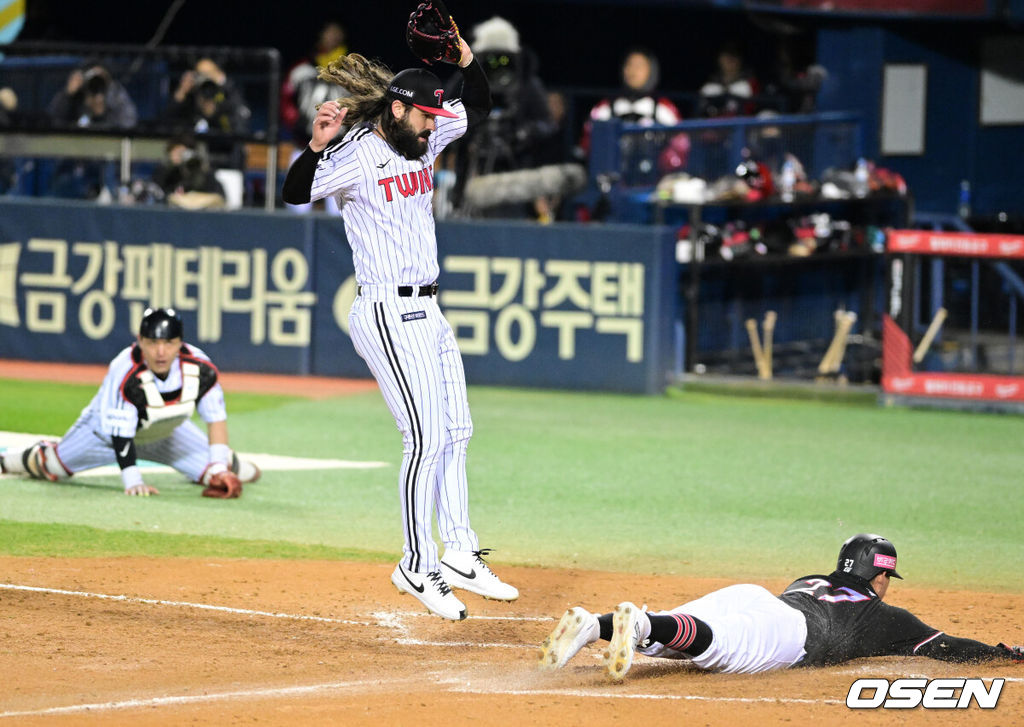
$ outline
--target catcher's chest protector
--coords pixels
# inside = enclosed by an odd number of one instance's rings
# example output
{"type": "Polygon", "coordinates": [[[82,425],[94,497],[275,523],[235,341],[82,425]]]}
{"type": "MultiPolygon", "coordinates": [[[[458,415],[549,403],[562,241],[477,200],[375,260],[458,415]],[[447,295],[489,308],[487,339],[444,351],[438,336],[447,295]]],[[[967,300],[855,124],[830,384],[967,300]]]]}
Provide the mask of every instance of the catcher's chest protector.
{"type": "Polygon", "coordinates": [[[182,387],[179,396],[167,402],[156,386],[153,373],[147,369],[139,372],[125,388],[126,397],[140,410],[140,426],[135,437],[136,443],[147,443],[169,436],[174,429],[192,417],[198,400],[210,387],[202,387],[201,365],[197,362],[181,361],[182,387]]]}

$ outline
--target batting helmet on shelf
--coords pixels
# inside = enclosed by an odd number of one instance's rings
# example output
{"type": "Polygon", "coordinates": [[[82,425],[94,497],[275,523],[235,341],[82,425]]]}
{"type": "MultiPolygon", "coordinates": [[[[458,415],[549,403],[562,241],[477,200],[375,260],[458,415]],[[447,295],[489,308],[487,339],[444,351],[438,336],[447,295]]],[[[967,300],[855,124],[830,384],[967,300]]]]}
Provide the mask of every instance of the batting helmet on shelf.
{"type": "Polygon", "coordinates": [[[183,324],[177,311],[172,308],[147,308],[141,322],[139,332],[140,337],[154,339],[163,339],[167,340],[183,337],[183,324]]]}
{"type": "Polygon", "coordinates": [[[838,556],[837,571],[854,575],[869,581],[881,572],[888,572],[891,577],[903,579],[895,570],[897,558],[896,549],[890,541],[879,535],[862,533],[849,538],[842,546],[838,556]]]}

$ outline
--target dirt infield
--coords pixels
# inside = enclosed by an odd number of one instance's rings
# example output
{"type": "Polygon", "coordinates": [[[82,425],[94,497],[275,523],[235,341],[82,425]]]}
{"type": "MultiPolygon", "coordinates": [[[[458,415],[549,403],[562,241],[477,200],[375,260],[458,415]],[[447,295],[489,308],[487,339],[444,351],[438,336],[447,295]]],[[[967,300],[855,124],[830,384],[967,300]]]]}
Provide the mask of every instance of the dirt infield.
{"type": "MultiPolygon", "coordinates": [[[[415,599],[399,595],[388,581],[392,566],[337,562],[129,558],[83,559],[0,557],[0,725],[235,725],[523,725],[748,725],[847,722],[863,725],[936,722],[977,725],[1024,724],[1024,666],[955,666],[920,658],[860,660],[840,667],[749,676],[703,674],[679,662],[639,658],[625,683],[612,684],[601,671],[598,648],[588,648],[559,673],[540,672],[536,666],[537,646],[566,607],[577,604],[602,612],[625,598],[665,609],[725,585],[727,581],[502,566],[500,573],[521,588],[522,598],[510,605],[465,596],[471,619],[455,624],[425,614],[415,599]],[[919,709],[895,712],[850,710],[844,703],[852,681],[861,677],[896,678],[900,676],[1007,678],[997,709],[932,713],[919,709]]],[[[1024,644],[1024,595],[922,590],[899,581],[891,588],[888,600],[957,635],[1024,644]]],[[[375,382],[306,377],[224,374],[227,390],[285,393],[319,398],[375,388],[375,382]]],[[[0,360],[0,377],[98,383],[106,371],[104,366],[68,366],[0,360]]],[[[776,580],[762,584],[777,592],[787,584],[776,580]]]]}
{"type": "MultiPolygon", "coordinates": [[[[465,596],[472,618],[457,624],[424,614],[412,598],[399,595],[388,581],[391,566],[347,563],[165,559],[57,559],[0,557],[0,675],[0,724],[152,725],[211,724],[308,725],[582,725],[664,724],[751,725],[855,720],[862,725],[936,721],[941,717],[920,709],[899,712],[849,710],[844,702],[851,683],[861,677],[929,676],[1007,677],[997,709],[942,714],[957,724],[1020,724],[1024,710],[1024,666],[954,666],[920,658],[861,660],[841,667],[750,676],[705,674],[679,663],[640,657],[624,684],[612,684],[601,671],[598,648],[587,648],[562,672],[541,672],[536,668],[537,646],[566,606],[578,603],[600,611],[627,597],[657,607],[672,606],[726,583],[720,581],[503,566],[502,573],[523,590],[520,600],[510,605],[465,596]]],[[[897,583],[890,600],[959,635],[1022,642],[1024,596],[919,590],[897,583]]],[[[773,590],[787,584],[765,582],[773,590]]]]}

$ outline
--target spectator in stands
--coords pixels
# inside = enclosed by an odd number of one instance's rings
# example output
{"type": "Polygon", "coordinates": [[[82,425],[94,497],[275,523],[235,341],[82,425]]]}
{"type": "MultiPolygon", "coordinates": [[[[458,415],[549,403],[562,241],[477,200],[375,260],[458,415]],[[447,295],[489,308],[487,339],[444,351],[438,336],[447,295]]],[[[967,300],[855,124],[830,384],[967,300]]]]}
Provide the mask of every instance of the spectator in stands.
{"type": "MultiPolygon", "coordinates": [[[[0,129],[11,126],[15,121],[14,117],[16,113],[18,101],[17,96],[11,88],[3,86],[0,90],[0,129]]],[[[0,157],[0,194],[6,194],[17,185],[17,173],[15,164],[10,157],[0,157]]]]}
{"type": "Polygon", "coordinates": [[[130,129],[134,127],[138,119],[136,106],[123,85],[113,78],[109,70],[101,64],[90,64],[82,68],[75,69],[68,77],[65,87],[54,96],[48,110],[52,123],[57,126],[75,126],[85,129],[130,129]]]}
{"type": "Polygon", "coordinates": [[[222,208],[225,204],[225,191],[216,178],[202,150],[192,135],[179,135],[170,139],[166,147],[167,155],[166,161],[154,171],[153,182],[160,187],[169,205],[189,209],[212,208],[222,208]]]}
{"type": "MultiPolygon", "coordinates": [[[[645,125],[673,125],[682,121],[682,115],[674,103],[656,90],[660,81],[660,66],[657,58],[651,51],[637,47],[627,51],[621,66],[622,88],[616,96],[601,101],[592,108],[583,129],[580,148],[585,157],[590,155],[593,123],[617,119],[624,122],[645,125]]],[[[684,132],[669,136],[664,134],[637,136],[624,136],[620,141],[620,150],[630,170],[649,169],[648,174],[656,173],[656,161],[666,146],[677,139],[688,148],[689,140],[684,132]]],[[[599,175],[597,182],[602,194],[590,208],[581,207],[575,212],[580,221],[590,220],[599,221],[605,218],[610,211],[608,194],[614,181],[606,175],[599,175]]]]}
{"type": "Polygon", "coordinates": [[[775,66],[772,79],[765,85],[766,96],[776,96],[779,100],[774,110],[784,113],[810,113],[815,111],[817,94],[828,74],[824,67],[815,63],[809,63],[804,59],[798,58],[799,52],[791,43],[784,41],[777,46],[775,66]]]}
{"type": "Polygon", "coordinates": [[[348,95],[347,91],[338,85],[318,78],[318,68],[323,67],[347,53],[344,28],[338,22],[330,21],[321,26],[314,48],[288,71],[281,90],[281,115],[282,129],[290,134],[295,144],[300,150],[308,144],[311,137],[311,129],[318,105],[328,100],[348,95]]]}
{"type": "Polygon", "coordinates": [[[584,127],[583,138],[580,145],[585,154],[589,154],[592,122],[616,119],[631,123],[672,125],[682,121],[682,115],[674,104],[666,97],[658,95],[655,90],[660,80],[659,62],[653,53],[640,47],[628,51],[622,64],[622,90],[613,98],[604,99],[594,106],[584,127]]]}
{"type": "MultiPolygon", "coordinates": [[[[318,106],[325,101],[349,95],[347,90],[338,85],[319,78],[317,70],[347,53],[345,30],[339,22],[329,21],[322,26],[318,34],[315,46],[289,70],[281,90],[281,121],[282,131],[289,135],[296,148],[289,162],[293,162],[310,142],[312,124],[318,106]]],[[[285,204],[292,212],[305,212],[314,208],[314,202],[300,205],[285,204]]],[[[323,201],[329,211],[337,212],[337,204],[332,196],[323,201]]]]}
{"type": "Polygon", "coordinates": [[[759,83],[755,76],[745,65],[743,55],[738,44],[730,41],[721,48],[717,57],[717,67],[700,90],[699,114],[704,117],[712,117],[750,115],[756,112],[755,96],[760,92],[759,83]]]}
{"type": "Polygon", "coordinates": [[[0,128],[11,126],[14,122],[15,117],[18,105],[18,99],[16,93],[10,87],[2,87],[0,90],[0,128]]]}
{"type": "Polygon", "coordinates": [[[241,93],[233,82],[212,58],[204,57],[197,62],[194,67],[183,74],[165,116],[166,123],[177,133],[189,132],[210,137],[206,140],[213,166],[239,169],[244,168],[244,147],[241,142],[224,136],[249,134],[251,113],[241,93]]]}

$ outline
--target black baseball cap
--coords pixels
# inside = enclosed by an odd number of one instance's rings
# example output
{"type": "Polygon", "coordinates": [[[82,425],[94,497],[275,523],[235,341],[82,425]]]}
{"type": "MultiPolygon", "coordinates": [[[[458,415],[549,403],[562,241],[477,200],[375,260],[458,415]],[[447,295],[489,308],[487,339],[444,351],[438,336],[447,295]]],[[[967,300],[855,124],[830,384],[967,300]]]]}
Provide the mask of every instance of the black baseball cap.
{"type": "Polygon", "coordinates": [[[433,115],[451,118],[458,118],[457,114],[445,109],[442,105],[444,91],[440,79],[433,73],[425,69],[407,69],[396,74],[389,84],[386,96],[414,106],[422,111],[433,115]]]}

